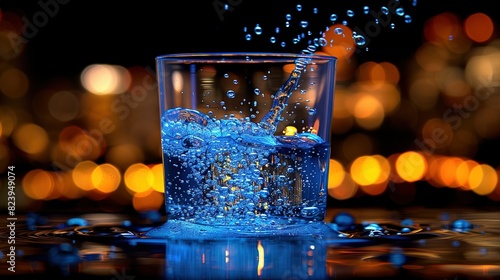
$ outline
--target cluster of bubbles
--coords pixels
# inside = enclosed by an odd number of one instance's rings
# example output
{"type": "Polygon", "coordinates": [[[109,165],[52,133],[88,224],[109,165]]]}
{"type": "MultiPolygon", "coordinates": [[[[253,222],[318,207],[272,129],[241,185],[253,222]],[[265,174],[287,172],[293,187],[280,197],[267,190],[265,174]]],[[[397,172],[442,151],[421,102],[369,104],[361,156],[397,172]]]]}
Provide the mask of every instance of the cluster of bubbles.
{"type": "MultiPolygon", "coordinates": [[[[380,26],[379,15],[390,16],[390,14],[394,14],[402,18],[405,23],[412,23],[412,17],[407,12],[404,7],[400,6],[399,0],[395,0],[396,4],[394,7],[382,6],[378,9],[374,9],[367,5],[363,6],[359,14],[373,17],[372,20],[380,26]]],[[[278,39],[284,28],[279,26],[273,28],[268,32],[258,23],[252,28],[245,26],[243,30],[246,41],[250,41],[256,36],[261,36],[266,33],[270,34],[269,41],[273,44],[278,44],[283,48],[287,46],[287,41],[278,39]]],[[[333,44],[333,40],[328,41],[324,38],[327,32],[333,32],[337,35],[345,36],[343,27],[336,27],[332,31],[328,25],[319,33],[319,37],[308,39],[307,45],[318,47],[322,47],[333,44]]],[[[344,15],[333,13],[329,15],[330,26],[339,23],[347,27],[350,20],[352,20],[358,15],[358,11],[351,9],[347,9],[344,15]]],[[[300,19],[298,21],[299,32],[291,40],[293,44],[297,44],[306,38],[310,38],[315,33],[307,29],[310,25],[308,20],[300,19]]],[[[352,39],[358,47],[364,46],[367,41],[364,35],[356,32],[352,32],[352,39]]],[[[284,29],[288,29],[293,26],[291,21],[296,17],[288,12],[285,16],[284,29]]],[[[304,9],[301,4],[297,4],[295,7],[297,13],[300,14],[304,9]]],[[[316,17],[319,11],[317,7],[312,8],[312,17],[316,17]]],[[[417,0],[410,0],[412,6],[417,6],[417,0]]],[[[395,29],[396,25],[393,21],[389,26],[391,29],[395,29]]]]}

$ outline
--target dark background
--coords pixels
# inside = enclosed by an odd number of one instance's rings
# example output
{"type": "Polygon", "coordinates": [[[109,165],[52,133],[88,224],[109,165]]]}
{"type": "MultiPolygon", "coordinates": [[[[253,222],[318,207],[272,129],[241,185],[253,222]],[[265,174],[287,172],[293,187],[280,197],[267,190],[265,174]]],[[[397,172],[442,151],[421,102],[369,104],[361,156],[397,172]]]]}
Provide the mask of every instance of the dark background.
{"type": "MultiPolygon", "coordinates": [[[[89,1],[67,0],[67,4],[59,4],[57,13],[50,17],[46,25],[39,27],[36,36],[29,40],[26,51],[29,71],[41,80],[60,75],[78,75],[83,68],[92,63],[106,63],[127,66],[133,65],[154,66],[154,57],[167,53],[217,51],[265,51],[298,52],[307,45],[302,44],[294,45],[289,42],[285,48],[269,43],[269,32],[273,31],[275,26],[281,26],[283,38],[289,40],[293,34],[287,34],[283,27],[286,13],[298,16],[295,6],[298,2],[304,6],[300,16],[309,19],[311,30],[322,31],[324,27],[330,25],[329,16],[332,12],[343,15],[347,9],[360,11],[362,6],[379,7],[391,1],[285,1],[241,0],[225,1],[221,0],[197,1],[89,1]],[[265,29],[263,35],[250,41],[245,41],[243,29],[246,25],[251,32],[257,23],[265,29]],[[226,12],[221,10],[221,3],[233,3],[226,12]],[[312,15],[312,7],[318,7],[318,15],[312,15]]],[[[448,0],[435,1],[418,0],[416,7],[412,5],[412,0],[400,0],[407,13],[412,16],[412,24],[405,24],[401,21],[394,30],[386,28],[376,37],[371,39],[369,51],[358,52],[357,57],[360,61],[402,61],[413,53],[422,42],[422,31],[425,21],[435,15],[449,11],[463,18],[475,12],[484,12],[498,17],[499,13],[490,13],[494,8],[494,1],[482,0],[471,1],[463,0],[454,1],[448,0]]],[[[41,7],[38,1],[6,1],[0,7],[6,11],[17,11],[32,20],[41,7]]],[[[362,15],[357,15],[349,21],[349,26],[364,26],[367,18],[362,15]]]]}

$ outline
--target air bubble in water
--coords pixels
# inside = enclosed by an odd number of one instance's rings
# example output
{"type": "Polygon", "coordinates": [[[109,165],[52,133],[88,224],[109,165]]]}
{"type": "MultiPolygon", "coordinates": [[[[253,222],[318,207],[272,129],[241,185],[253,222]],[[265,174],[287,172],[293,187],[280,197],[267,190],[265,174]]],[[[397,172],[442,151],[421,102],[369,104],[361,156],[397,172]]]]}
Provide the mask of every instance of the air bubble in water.
{"type": "Polygon", "coordinates": [[[296,7],[297,11],[299,11],[299,13],[302,9],[302,5],[298,4],[296,7]]]}
{"type": "Polygon", "coordinates": [[[316,14],[318,13],[318,8],[313,8],[313,13],[316,14]]]}
{"type": "Polygon", "coordinates": [[[371,9],[367,6],[364,6],[363,9],[364,14],[368,14],[370,10],[371,9]]]}
{"type": "Polygon", "coordinates": [[[280,32],[280,28],[278,27],[275,28],[275,33],[279,33],[280,32]]]}
{"type": "Polygon", "coordinates": [[[191,149],[192,148],[199,148],[205,145],[205,140],[199,137],[192,135],[186,135],[181,141],[181,145],[185,148],[191,149]]]}
{"type": "Polygon", "coordinates": [[[404,18],[405,23],[411,23],[412,19],[410,15],[405,15],[404,18]]]}
{"type": "Polygon", "coordinates": [[[286,14],[285,18],[286,18],[287,21],[291,20],[292,18],[291,14],[286,14]]]}
{"type": "Polygon", "coordinates": [[[271,37],[270,40],[270,42],[274,44],[276,42],[276,38],[275,37],[271,37]]]}
{"type": "Polygon", "coordinates": [[[355,15],[354,11],[350,10],[347,10],[347,16],[349,17],[353,17],[355,15]]]}
{"type": "Polygon", "coordinates": [[[308,22],[306,21],[302,21],[301,20],[300,25],[302,28],[306,28],[308,26],[308,22]]]}
{"type": "Polygon", "coordinates": [[[223,76],[225,77],[223,78],[228,78],[229,76],[228,72],[227,74],[226,72],[223,76]]]}
{"type": "Polygon", "coordinates": [[[254,90],[254,94],[257,95],[259,95],[261,91],[260,90],[259,88],[255,88],[254,90]]]}
{"type": "Polygon", "coordinates": [[[238,84],[238,80],[236,79],[234,79],[233,82],[233,84],[237,85],[238,84]]]}
{"type": "Polygon", "coordinates": [[[395,29],[395,23],[391,23],[390,26],[391,29],[395,29]]]}
{"type": "Polygon", "coordinates": [[[330,19],[330,21],[335,22],[338,18],[336,14],[331,14],[330,19]]]}
{"type": "Polygon", "coordinates": [[[285,42],[281,42],[281,47],[285,47],[286,45],[286,43],[285,42]]]}
{"type": "Polygon", "coordinates": [[[389,9],[387,7],[383,6],[382,8],[381,6],[381,10],[384,15],[388,15],[389,13],[389,9]]]}
{"type": "Polygon", "coordinates": [[[246,40],[249,41],[253,38],[252,37],[251,34],[247,34],[245,37],[246,40]]]}
{"type": "Polygon", "coordinates": [[[334,29],[334,33],[338,35],[343,34],[343,29],[340,27],[338,27],[334,29]]]}

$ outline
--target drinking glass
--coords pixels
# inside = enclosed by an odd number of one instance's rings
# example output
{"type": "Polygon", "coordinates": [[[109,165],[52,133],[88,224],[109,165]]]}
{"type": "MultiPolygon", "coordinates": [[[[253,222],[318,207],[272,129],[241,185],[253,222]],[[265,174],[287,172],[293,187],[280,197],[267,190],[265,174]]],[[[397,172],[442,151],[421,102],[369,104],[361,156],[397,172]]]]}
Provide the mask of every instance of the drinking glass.
{"type": "Polygon", "coordinates": [[[321,234],[328,230],[324,222],[327,203],[328,164],[330,157],[330,132],[334,94],[336,58],[311,54],[259,53],[187,53],[163,55],[156,58],[159,98],[167,222],[162,226],[151,231],[148,235],[176,238],[217,238],[247,236],[299,236],[321,234]]]}

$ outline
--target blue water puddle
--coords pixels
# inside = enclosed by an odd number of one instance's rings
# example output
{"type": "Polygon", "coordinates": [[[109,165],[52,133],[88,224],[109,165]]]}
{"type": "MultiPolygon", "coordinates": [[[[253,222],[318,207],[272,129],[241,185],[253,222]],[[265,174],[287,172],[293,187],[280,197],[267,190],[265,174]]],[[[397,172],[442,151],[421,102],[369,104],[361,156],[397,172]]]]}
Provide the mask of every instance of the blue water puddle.
{"type": "MultiPolygon", "coordinates": [[[[149,214],[136,217],[126,217],[109,214],[97,214],[68,217],[45,217],[41,215],[30,214],[18,225],[16,241],[16,275],[47,274],[64,276],[101,277],[108,279],[120,279],[115,275],[126,275],[140,279],[145,276],[160,279],[329,279],[337,279],[385,277],[432,278],[436,275],[443,278],[458,277],[500,276],[500,227],[498,221],[498,213],[470,213],[461,217],[454,214],[442,219],[437,213],[429,218],[416,215],[411,218],[398,218],[362,219],[355,213],[339,212],[327,222],[307,231],[297,231],[298,235],[268,234],[247,236],[226,230],[203,236],[181,231],[177,237],[153,235],[149,233],[163,230],[168,223],[159,215],[149,214]]],[[[2,260],[0,276],[7,272],[9,248],[6,242],[2,242],[0,256],[2,260]]],[[[1,233],[2,240],[7,237],[7,233],[1,233]]]]}

